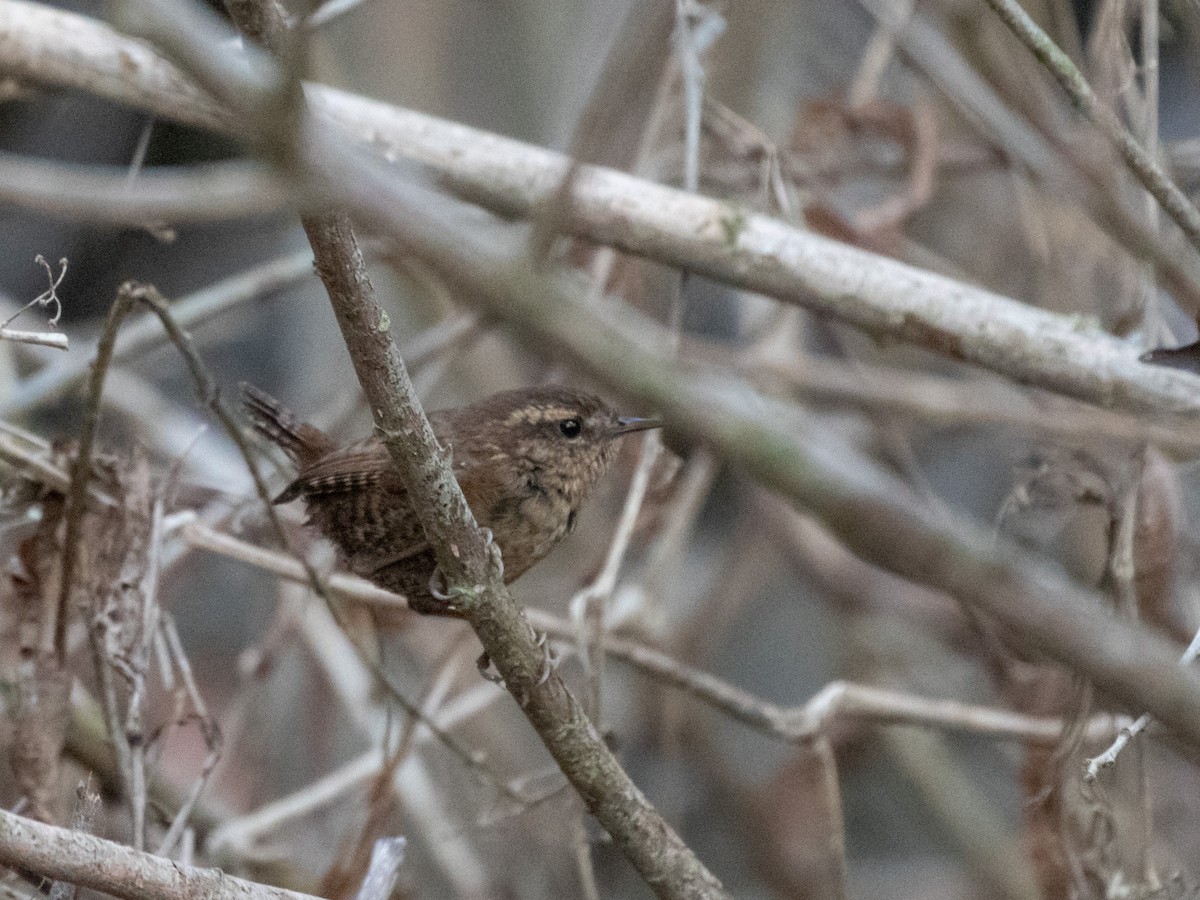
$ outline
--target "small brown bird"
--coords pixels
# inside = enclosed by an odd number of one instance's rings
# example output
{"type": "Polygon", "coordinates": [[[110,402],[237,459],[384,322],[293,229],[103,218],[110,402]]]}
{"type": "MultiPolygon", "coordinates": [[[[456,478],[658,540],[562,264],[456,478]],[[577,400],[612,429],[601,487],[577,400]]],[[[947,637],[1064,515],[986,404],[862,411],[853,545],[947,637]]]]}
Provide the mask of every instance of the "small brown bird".
{"type": "MultiPolygon", "coordinates": [[[[582,504],[612,462],[621,436],[660,426],[658,420],[621,417],[599,397],[569,388],[549,386],[501,392],[471,405],[431,413],[429,418],[437,440],[451,449],[455,475],[480,526],[490,529],[502,553],[505,583],[510,583],[540,561],[573,529],[582,504]]],[[[268,394],[243,383],[243,404],[257,431],[284,450],[300,469],[297,478],[274,499],[279,504],[304,497],[309,522],[336,545],[348,569],[382,587],[405,595],[414,611],[454,616],[455,611],[430,591],[437,560],[409,503],[407,491],[383,444],[375,435],[342,447],[318,428],[300,421],[268,394]]]]}

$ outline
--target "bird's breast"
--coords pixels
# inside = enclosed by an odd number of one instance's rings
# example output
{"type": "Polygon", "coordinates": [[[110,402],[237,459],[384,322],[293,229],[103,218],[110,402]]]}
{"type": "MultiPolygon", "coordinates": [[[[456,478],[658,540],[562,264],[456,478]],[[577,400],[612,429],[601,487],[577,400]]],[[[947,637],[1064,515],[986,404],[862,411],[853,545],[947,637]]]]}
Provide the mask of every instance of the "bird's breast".
{"type": "Polygon", "coordinates": [[[503,555],[506,581],[514,580],[547,555],[567,534],[574,518],[573,510],[567,497],[552,492],[532,491],[502,498],[492,504],[480,517],[480,524],[490,528],[503,555]]]}

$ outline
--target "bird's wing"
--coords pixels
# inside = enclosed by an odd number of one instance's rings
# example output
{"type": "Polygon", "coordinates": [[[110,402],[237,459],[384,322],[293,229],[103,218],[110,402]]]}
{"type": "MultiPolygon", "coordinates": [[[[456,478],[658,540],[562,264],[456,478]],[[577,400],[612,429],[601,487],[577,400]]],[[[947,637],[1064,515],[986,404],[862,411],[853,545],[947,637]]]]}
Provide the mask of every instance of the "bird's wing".
{"type": "Polygon", "coordinates": [[[327,494],[366,489],[377,486],[385,478],[398,480],[390,459],[378,444],[369,440],[357,443],[329,453],[302,469],[298,476],[281,497],[289,499],[303,495],[327,494]]]}

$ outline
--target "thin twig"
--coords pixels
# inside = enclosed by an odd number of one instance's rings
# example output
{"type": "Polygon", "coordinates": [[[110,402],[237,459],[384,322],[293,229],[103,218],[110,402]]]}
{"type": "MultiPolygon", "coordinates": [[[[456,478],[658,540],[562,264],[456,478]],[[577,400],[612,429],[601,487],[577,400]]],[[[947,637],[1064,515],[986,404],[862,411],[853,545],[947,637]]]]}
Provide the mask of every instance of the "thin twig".
{"type": "MultiPolygon", "coordinates": [[[[737,720],[777,738],[791,741],[808,740],[820,735],[836,717],[864,718],[879,724],[912,724],[958,730],[1001,739],[1015,739],[1050,745],[1060,738],[1063,726],[1059,719],[1041,719],[957,702],[928,700],[899,692],[841,682],[829,684],[802,707],[780,707],[737,688],[716,677],[694,669],[649,646],[610,634],[605,637],[606,652],[673,686],[686,691],[737,720]]],[[[304,581],[303,571],[295,559],[222,534],[198,522],[186,525],[181,534],[193,545],[233,558],[294,581],[304,581]]],[[[328,580],[331,589],[349,601],[388,607],[404,604],[403,599],[355,576],[335,572],[328,580]]],[[[526,612],[535,626],[555,638],[572,644],[577,637],[575,624],[531,607],[526,612]]],[[[1093,738],[1112,732],[1111,717],[1104,716],[1089,724],[1089,735],[1093,738]]]]}
{"type": "MultiPolygon", "coordinates": [[[[172,313],[180,328],[193,329],[245,304],[263,298],[312,277],[312,253],[306,249],[253,267],[173,301],[172,313]]],[[[87,376],[87,351],[82,355],[45,368],[21,383],[11,396],[0,402],[0,415],[12,415],[35,407],[58,395],[87,376]]],[[[147,314],[128,323],[122,330],[113,353],[114,361],[123,362],[139,357],[167,342],[167,336],[156,316],[147,314]]]]}
{"type": "Polygon", "coordinates": [[[1130,170],[1184,233],[1195,248],[1200,251],[1200,212],[1174,183],[1168,174],[1142,146],[1111,109],[1100,100],[1074,63],[1034,21],[1015,0],[987,0],[989,5],[1047,69],[1051,72],[1079,110],[1097,127],[1120,154],[1130,170]]]}
{"type": "Polygon", "coordinates": [[[146,559],[140,586],[141,614],[128,661],[128,668],[133,680],[127,703],[124,733],[131,750],[132,773],[130,802],[133,814],[133,847],[138,850],[145,850],[147,781],[145,767],[146,738],[144,724],[144,704],[146,700],[146,684],[151,662],[151,654],[161,612],[157,602],[157,593],[163,534],[164,491],[161,487],[152,501],[150,531],[145,553],[146,559]]]}
{"type": "Polygon", "coordinates": [[[850,109],[861,108],[877,96],[880,79],[894,58],[897,26],[901,25],[912,14],[913,0],[902,0],[892,19],[878,22],[863,52],[855,75],[847,92],[847,101],[850,109]]]}
{"type": "Polygon", "coordinates": [[[206,758],[200,772],[156,850],[156,855],[164,856],[169,855],[182,835],[194,807],[221,757],[222,739],[220,730],[215,720],[210,716],[195,681],[189,661],[180,639],[172,615],[163,612],[159,626],[154,633],[162,637],[169,652],[169,657],[178,667],[184,690],[192,706],[208,750],[206,758]]]}
{"type": "Polygon", "coordinates": [[[62,314],[62,304],[57,294],[57,289],[61,284],[67,272],[68,261],[65,257],[59,261],[60,271],[56,277],[49,264],[42,255],[38,254],[35,258],[35,262],[46,270],[49,286],[47,290],[23,306],[0,325],[0,333],[7,331],[9,325],[25,311],[35,306],[48,306],[53,305],[55,312],[48,322],[52,326],[57,326],[62,314]]]}
{"type": "MultiPolygon", "coordinates": [[[[182,355],[199,399],[213,414],[237,448],[254,483],[255,489],[278,541],[284,548],[289,546],[288,536],[272,501],[272,495],[256,464],[248,441],[233,415],[222,401],[216,384],[193,345],[190,337],[173,319],[168,302],[151,286],[130,284],[126,286],[133,297],[147,306],[159,318],[171,341],[182,355]]],[[[356,651],[380,686],[410,715],[421,718],[420,707],[406,696],[372,657],[371,653],[357,642],[353,642],[356,651]]],[[[426,722],[441,742],[470,769],[476,772],[503,791],[504,787],[457,738],[426,722]]],[[[315,594],[326,603],[338,624],[349,634],[340,610],[332,601],[325,583],[306,558],[296,557],[305,573],[305,580],[315,594]]]]}
{"type": "Polygon", "coordinates": [[[685,161],[683,184],[684,190],[695,193],[698,189],[700,168],[699,154],[701,122],[706,75],[703,64],[703,56],[725,29],[726,23],[719,13],[695,0],[676,0],[676,24],[673,39],[684,89],[685,161]]]}
{"type": "MultiPolygon", "coordinates": [[[[295,556],[267,549],[218,531],[199,521],[193,521],[183,526],[180,533],[189,544],[276,574],[293,581],[302,582],[307,578],[303,565],[295,556]]],[[[380,588],[359,577],[343,573],[333,573],[326,579],[330,589],[345,599],[393,609],[408,607],[403,597],[380,588]]]]}
{"type": "Polygon", "coordinates": [[[92,455],[100,412],[104,378],[111,361],[117,330],[134,302],[127,293],[119,292],[106,320],[98,346],[82,424],[66,502],[60,589],[57,606],[45,621],[54,624],[43,637],[44,642],[52,639],[54,648],[61,658],[65,658],[66,647],[65,638],[69,614],[69,606],[79,558],[82,551],[81,537],[87,501],[88,485],[92,471],[92,455]]]}
{"type": "MultiPolygon", "coordinates": [[[[1087,782],[1095,782],[1103,770],[1114,765],[1125,746],[1138,735],[1146,731],[1153,722],[1153,718],[1148,714],[1143,714],[1131,724],[1120,729],[1112,744],[1103,753],[1086,761],[1084,777],[1087,782]]],[[[1180,665],[1191,665],[1200,655],[1200,632],[1197,633],[1180,659],[1180,665]]]]}
{"type": "Polygon", "coordinates": [[[314,194],[297,195],[297,187],[260,163],[224,162],[169,172],[142,174],[134,185],[128,184],[126,168],[52,162],[0,152],[0,201],[16,203],[49,215],[141,226],[150,221],[210,222],[275,212],[293,205],[297,201],[321,204],[322,198],[314,194]]]}
{"type": "Polygon", "coordinates": [[[637,467],[631,480],[619,521],[612,537],[603,567],[595,579],[572,598],[569,606],[571,618],[577,623],[580,657],[588,674],[591,691],[590,715],[597,720],[601,720],[601,689],[603,674],[604,640],[607,632],[606,613],[648,489],[651,471],[659,455],[661,445],[657,434],[650,434],[643,440],[637,467]]]}
{"type": "MultiPolygon", "coordinates": [[[[1141,0],[1140,7],[1142,108],[1143,112],[1142,138],[1147,154],[1156,161],[1160,159],[1159,129],[1160,125],[1160,68],[1159,64],[1160,12],[1158,0],[1141,0]]],[[[1152,260],[1147,262],[1142,302],[1143,306],[1142,329],[1148,349],[1159,345],[1163,338],[1171,338],[1171,333],[1162,319],[1152,260]]],[[[1146,197],[1147,219],[1152,230],[1159,231],[1159,211],[1152,195],[1146,197]]]]}

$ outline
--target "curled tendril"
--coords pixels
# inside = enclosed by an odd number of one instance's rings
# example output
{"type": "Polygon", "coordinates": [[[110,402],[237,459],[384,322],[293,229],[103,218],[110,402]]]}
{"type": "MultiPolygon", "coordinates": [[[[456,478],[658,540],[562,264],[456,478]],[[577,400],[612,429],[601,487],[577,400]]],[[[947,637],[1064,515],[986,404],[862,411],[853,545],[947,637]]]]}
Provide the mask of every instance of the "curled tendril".
{"type": "Polygon", "coordinates": [[[64,257],[59,261],[60,271],[56,277],[50,265],[40,253],[35,258],[35,262],[45,269],[49,283],[47,290],[23,306],[7,320],[0,325],[0,329],[7,327],[27,310],[35,306],[47,307],[53,304],[55,314],[48,320],[48,324],[53,327],[57,326],[62,314],[62,303],[56,292],[65,277],[69,261],[64,257]]]}

